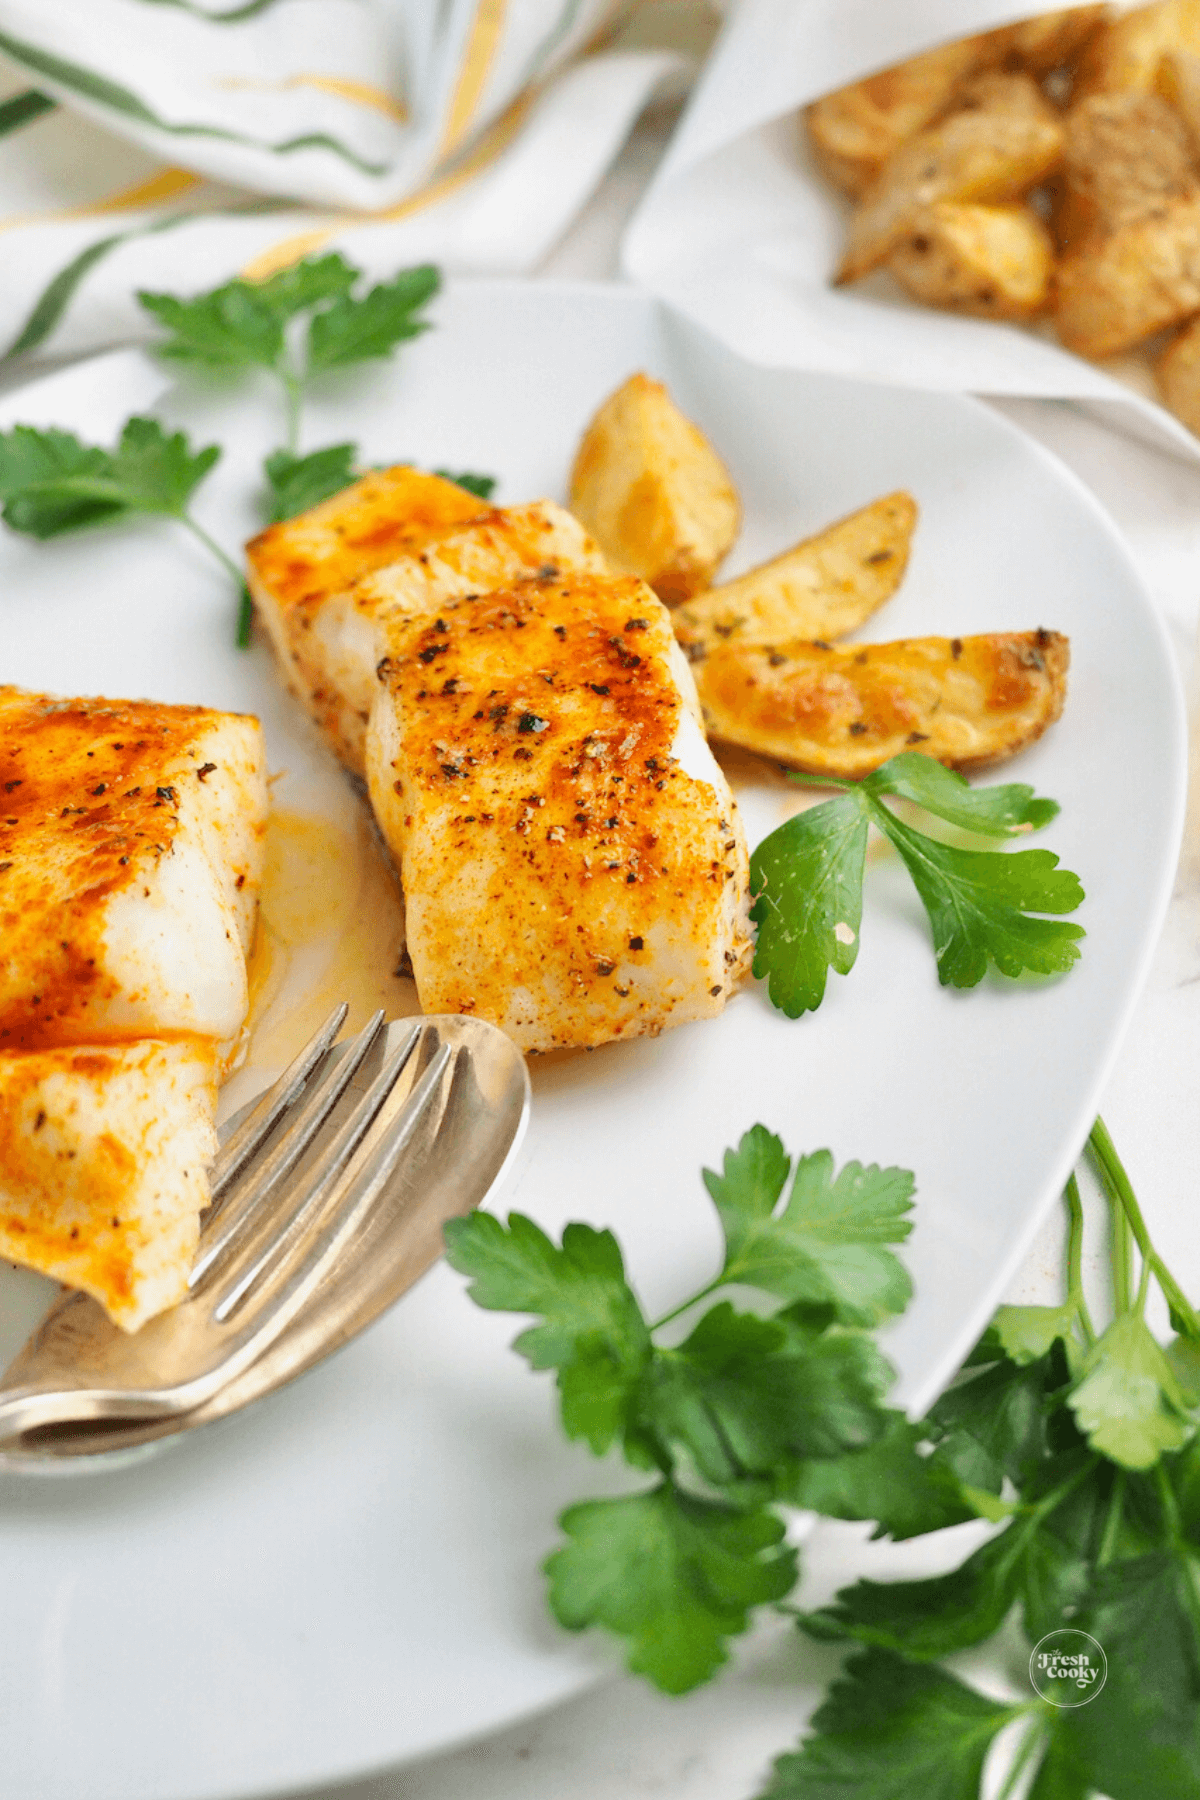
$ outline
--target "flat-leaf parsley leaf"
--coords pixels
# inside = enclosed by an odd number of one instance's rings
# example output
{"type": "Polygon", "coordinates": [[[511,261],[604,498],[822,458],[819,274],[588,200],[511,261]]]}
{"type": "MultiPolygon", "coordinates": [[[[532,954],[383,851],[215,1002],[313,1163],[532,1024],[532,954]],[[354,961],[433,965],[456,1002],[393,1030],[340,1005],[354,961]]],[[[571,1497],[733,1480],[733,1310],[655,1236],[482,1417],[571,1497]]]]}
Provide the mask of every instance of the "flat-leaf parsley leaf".
{"type": "Polygon", "coordinates": [[[1036,915],[1072,912],[1085,898],[1078,878],[1045,849],[1005,853],[964,849],[937,841],[902,821],[883,801],[889,796],[917,803],[955,826],[988,836],[1009,837],[1042,827],[1059,809],[1021,783],[974,790],[959,776],[918,753],[905,752],[836,797],[789,819],[758,846],[751,860],[752,920],[759,926],[753,973],[767,979],[770,1001],[791,1018],[821,1005],[829,967],[848,974],[857,956],[861,915],[861,891],[869,825],[888,837],[907,866],[931,922],[940,982],[965,987],[977,985],[991,962],[1003,975],[1062,973],[1075,963],[1082,926],[1036,915]]]}
{"type": "Polygon", "coordinates": [[[724,1157],[723,1172],[704,1171],[705,1184],[717,1208],[725,1235],[726,1251],[722,1278],[728,1282],[755,1286],[791,1302],[828,1304],[844,1325],[874,1325],[888,1315],[902,1311],[911,1295],[911,1281],[899,1259],[886,1247],[907,1237],[914,1185],[909,1171],[849,1163],[834,1177],[832,1156],[825,1150],[798,1159],[785,1204],[779,1206],[791,1164],[779,1139],[757,1125],[724,1157]]]}

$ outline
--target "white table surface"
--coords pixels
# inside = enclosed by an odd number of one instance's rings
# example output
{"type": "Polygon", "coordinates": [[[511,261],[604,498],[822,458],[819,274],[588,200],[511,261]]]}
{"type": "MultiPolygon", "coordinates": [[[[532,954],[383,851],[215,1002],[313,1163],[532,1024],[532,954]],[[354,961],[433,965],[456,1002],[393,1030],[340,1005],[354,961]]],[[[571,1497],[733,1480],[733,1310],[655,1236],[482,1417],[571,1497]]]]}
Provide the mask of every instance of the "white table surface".
{"type": "MultiPolygon", "coordinates": [[[[566,1705],[455,1753],[346,1784],[295,1791],[331,1800],[577,1800],[751,1800],[764,1783],[773,1756],[792,1746],[841,1657],[773,1621],[742,1645],[733,1668],[708,1688],[674,1701],[617,1672],[604,1684],[566,1705]]],[[[1200,1294],[1200,1246],[1193,1223],[1192,1184],[1200,1153],[1200,807],[1193,806],[1179,882],[1152,971],[1105,1097],[1104,1115],[1135,1182],[1152,1235],[1168,1263],[1194,1295],[1200,1294]]],[[[1151,593],[1163,610],[1189,691],[1200,598],[1200,467],[1153,452],[1057,402],[1005,401],[998,409],[1062,458],[1093,491],[1126,535],[1151,593]]],[[[641,126],[585,212],[538,274],[615,279],[620,234],[664,147],[673,116],[662,110],[641,126]]],[[[933,1545],[868,1545],[864,1527],[819,1523],[805,1546],[803,1600],[815,1604],[858,1575],[913,1574],[958,1562],[979,1535],[979,1527],[962,1526],[933,1545]]],[[[1022,1647],[1015,1636],[955,1664],[991,1691],[1024,1694],[1022,1647]]],[[[1055,1219],[1038,1242],[1010,1298],[1049,1299],[1062,1237],[1055,1219]]]]}
{"type": "MultiPolygon", "coordinates": [[[[601,1686],[568,1704],[457,1752],[343,1785],[304,1790],[325,1800],[565,1800],[751,1800],[763,1786],[773,1757],[793,1745],[841,1658],[773,1621],[742,1645],[733,1667],[709,1687],[674,1701],[617,1672],[601,1686]]],[[[1200,1143],[1200,808],[1193,794],[1188,835],[1172,905],[1147,985],[1105,1096],[1103,1114],[1134,1181],[1152,1236],[1170,1266],[1194,1296],[1200,1293],[1200,1246],[1192,1197],[1200,1143]]],[[[1125,533],[1150,592],[1163,611],[1190,695],[1194,644],[1200,612],[1200,466],[1154,452],[1055,401],[1004,401],[997,409],[1059,456],[1088,485],[1125,533]]],[[[586,211],[541,269],[540,275],[616,278],[619,235],[665,144],[671,116],[662,112],[640,128],[586,211]]],[[[973,1547],[981,1528],[966,1525],[930,1544],[868,1544],[866,1528],[822,1521],[805,1544],[802,1599],[814,1605],[858,1575],[909,1576],[952,1565],[973,1547]]],[[[1025,1651],[1015,1633],[953,1664],[989,1691],[1026,1695],[1025,1651]]],[[[1061,1222],[1051,1219],[1009,1298],[1049,1300],[1059,1265],[1061,1222]]],[[[1096,1247],[1088,1261],[1098,1286],[1102,1214],[1093,1198],[1088,1212],[1096,1247]]]]}

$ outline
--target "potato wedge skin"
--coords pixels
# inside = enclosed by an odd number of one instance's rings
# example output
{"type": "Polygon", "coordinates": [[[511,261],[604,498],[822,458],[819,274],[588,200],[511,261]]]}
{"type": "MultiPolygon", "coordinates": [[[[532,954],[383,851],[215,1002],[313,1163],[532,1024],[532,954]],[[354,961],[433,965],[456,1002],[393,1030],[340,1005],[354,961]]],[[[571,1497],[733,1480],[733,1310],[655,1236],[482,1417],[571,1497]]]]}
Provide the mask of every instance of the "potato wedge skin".
{"type": "Polygon", "coordinates": [[[937,202],[999,202],[1015,200],[1054,172],[1061,159],[1065,135],[1062,121],[1030,76],[1022,74],[985,74],[964,89],[962,107],[901,146],[864,197],[851,222],[845,254],[835,277],[839,284],[859,278],[886,260],[913,229],[922,214],[937,202]]]}
{"type": "Polygon", "coordinates": [[[580,445],[571,477],[570,509],[596,540],[615,571],[644,579],[667,605],[675,605],[707,587],[735,539],[742,519],[739,498],[727,471],[701,430],[681,413],[662,384],[638,372],[609,397],[588,426],[580,445]]]}
{"type": "Polygon", "coordinates": [[[1160,62],[1165,53],[1180,49],[1200,54],[1200,0],[1160,0],[1155,4],[1139,7],[1107,22],[1090,41],[1085,52],[1075,90],[1077,100],[1097,93],[1148,92],[1154,87],[1160,62]]]}
{"type": "Polygon", "coordinates": [[[1035,316],[1049,305],[1054,271],[1054,246],[1048,229],[1031,209],[1022,205],[989,205],[942,202],[919,216],[910,235],[893,252],[886,265],[905,291],[920,302],[974,316],[1021,322],[1035,316]]]}
{"type": "Polygon", "coordinates": [[[901,490],[875,501],[736,580],[714,588],[678,607],[673,614],[676,635],[692,662],[701,661],[709,649],[724,642],[771,643],[799,637],[833,639],[857,628],[894,593],[905,573],[918,510],[912,496],[901,490]]]}
{"type": "Polygon", "coordinates": [[[1200,318],[1191,322],[1173,341],[1158,360],[1156,374],[1161,394],[1166,405],[1191,430],[1200,436],[1200,318]]]}
{"type": "Polygon", "coordinates": [[[725,644],[695,668],[708,735],[810,773],[844,780],[863,777],[903,750],[915,748],[960,771],[1003,761],[1033,741],[1062,713],[1070,651],[1068,638],[1052,631],[989,634],[958,639],[931,638],[840,648],[818,643],[792,643],[776,646],[725,644]]]}

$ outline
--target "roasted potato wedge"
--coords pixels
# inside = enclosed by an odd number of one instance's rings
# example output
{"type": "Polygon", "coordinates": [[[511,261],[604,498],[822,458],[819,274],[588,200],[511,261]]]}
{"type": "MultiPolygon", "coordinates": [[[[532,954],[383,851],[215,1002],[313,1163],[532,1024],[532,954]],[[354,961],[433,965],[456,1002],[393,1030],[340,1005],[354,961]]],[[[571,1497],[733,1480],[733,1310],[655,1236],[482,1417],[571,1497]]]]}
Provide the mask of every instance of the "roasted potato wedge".
{"type": "Polygon", "coordinates": [[[989,35],[1004,40],[1007,53],[1023,67],[1038,75],[1043,75],[1072,64],[1103,26],[1109,10],[1106,5],[1099,4],[1046,13],[989,35]]]}
{"type": "Polygon", "coordinates": [[[1182,51],[1174,51],[1166,54],[1159,63],[1155,90],[1177,113],[1186,127],[1193,152],[1200,151],[1200,55],[1182,51]]]}
{"type": "Polygon", "coordinates": [[[1184,329],[1170,344],[1157,363],[1156,373],[1161,394],[1166,405],[1190,430],[1200,436],[1200,318],[1184,329]]]}
{"type": "Polygon", "coordinates": [[[571,478],[570,509],[596,539],[615,572],[640,576],[671,606],[710,586],[715,571],[736,538],[741,516],[739,499],[726,469],[700,429],[682,415],[661,383],[636,373],[606,401],[588,427],[579,448],[571,478]]]}
{"type": "Polygon", "coordinates": [[[886,260],[913,231],[928,208],[939,202],[999,202],[1017,199],[1056,170],[1062,154],[1064,135],[1062,120],[1029,75],[991,73],[975,78],[963,91],[962,106],[938,124],[918,133],[898,149],[862,202],[851,222],[846,251],[836,276],[838,283],[857,279],[886,260]]]}
{"type": "Polygon", "coordinates": [[[1017,321],[1032,318],[1048,306],[1054,269],[1054,247],[1049,231],[1033,211],[1024,205],[988,205],[945,202],[928,208],[888,260],[888,268],[908,294],[921,302],[975,316],[1017,321]]]}
{"type": "Polygon", "coordinates": [[[942,45],[820,98],[804,111],[804,124],[817,165],[835,185],[857,199],[874,180],[901,144],[949,110],[963,81],[986,68],[1015,64],[1041,76],[1072,62],[1103,22],[1107,7],[1095,5],[1048,13],[1015,25],[942,45]]]}
{"type": "Polygon", "coordinates": [[[1200,54],[1200,0],[1158,0],[1157,4],[1146,5],[1109,20],[1092,38],[1083,57],[1074,95],[1078,99],[1097,93],[1148,92],[1154,88],[1163,55],[1178,49],[1200,54]]]}
{"type": "Polygon", "coordinates": [[[800,637],[834,639],[858,627],[896,591],[907,566],[911,536],[917,520],[917,505],[909,494],[899,491],[881,498],[734,581],[712,589],[677,608],[672,616],[677,637],[691,661],[701,661],[711,648],[722,643],[761,644],[800,637]]]}
{"type": "Polygon", "coordinates": [[[847,194],[857,197],[876,179],[891,156],[905,140],[931,123],[949,104],[957,86],[980,66],[985,38],[970,38],[938,47],[901,64],[822,97],[805,110],[804,121],[814,156],[823,173],[847,194]]]}
{"type": "Polygon", "coordinates": [[[1056,274],[1056,324],[1066,347],[1096,359],[1116,354],[1200,311],[1200,175],[1185,124],[1163,98],[1151,92],[1094,95],[1073,109],[1068,127],[1065,166],[1068,243],[1056,274]]]}
{"type": "Polygon", "coordinates": [[[1096,96],[1075,106],[1069,115],[1064,153],[1063,181],[1078,209],[1078,223],[1088,231],[1113,231],[1124,224],[1156,214],[1162,204],[1195,193],[1198,184],[1195,154],[1185,123],[1171,105],[1157,94],[1114,94],[1096,96]]]}
{"type": "Polygon", "coordinates": [[[1026,633],[998,633],[957,639],[931,638],[835,649],[827,644],[794,642],[774,646],[729,643],[714,651],[694,668],[708,735],[813,774],[849,779],[865,776],[901,750],[916,748],[954,768],[969,769],[1006,759],[1036,739],[1062,712],[1070,643],[1057,632],[1037,631],[1026,633]]]}
{"type": "Polygon", "coordinates": [[[1200,197],[1168,203],[1161,217],[1136,222],[1111,235],[1094,239],[1060,259],[1056,281],[1056,327],[1064,346],[1084,356],[1099,359],[1118,354],[1200,311],[1200,197]]]}

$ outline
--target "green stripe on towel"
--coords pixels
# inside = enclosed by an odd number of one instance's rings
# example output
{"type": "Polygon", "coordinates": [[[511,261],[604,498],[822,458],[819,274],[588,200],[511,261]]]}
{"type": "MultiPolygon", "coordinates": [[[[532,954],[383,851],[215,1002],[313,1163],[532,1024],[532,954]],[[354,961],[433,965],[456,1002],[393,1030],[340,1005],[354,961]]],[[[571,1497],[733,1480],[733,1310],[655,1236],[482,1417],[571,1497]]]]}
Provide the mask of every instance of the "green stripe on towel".
{"type": "Polygon", "coordinates": [[[53,99],[35,89],[27,89],[0,103],[0,137],[18,129],[51,111],[56,110],[57,104],[53,99]]]}
{"type": "Polygon", "coordinates": [[[118,112],[142,125],[179,137],[204,137],[237,143],[276,154],[287,154],[312,147],[328,150],[371,176],[388,172],[389,164],[368,162],[339,141],[325,133],[308,134],[276,144],[265,143],[229,129],[197,124],[172,124],[162,119],[134,92],[88,68],[70,62],[0,31],[0,48],[13,59],[81,97],[118,112]]]}

